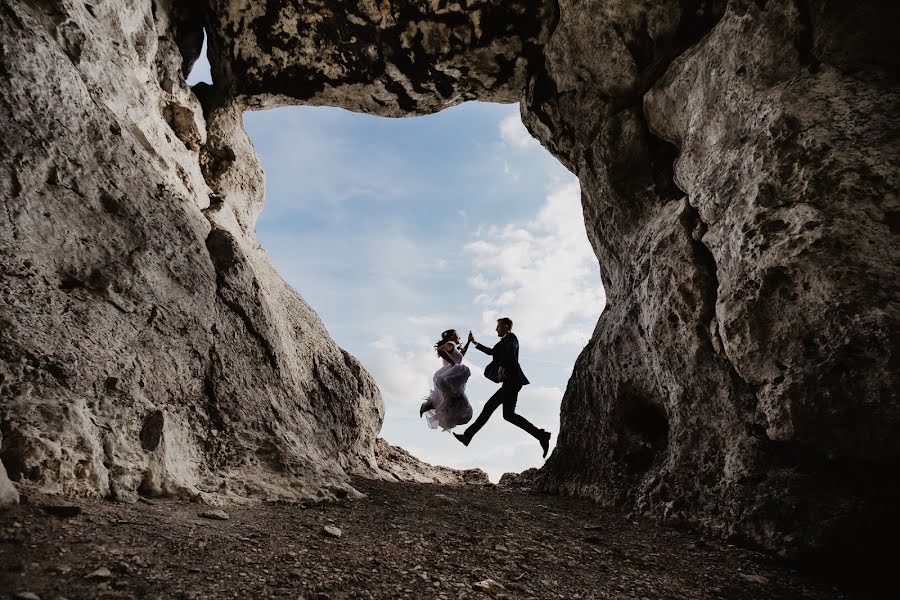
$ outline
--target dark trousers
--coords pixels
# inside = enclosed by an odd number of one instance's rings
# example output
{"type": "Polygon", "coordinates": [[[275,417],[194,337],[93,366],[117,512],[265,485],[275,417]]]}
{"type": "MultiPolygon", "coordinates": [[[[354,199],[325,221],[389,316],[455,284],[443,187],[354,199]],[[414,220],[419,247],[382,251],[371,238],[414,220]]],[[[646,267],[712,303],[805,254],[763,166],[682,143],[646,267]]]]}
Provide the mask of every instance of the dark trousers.
{"type": "Polygon", "coordinates": [[[519,392],[523,386],[518,384],[504,383],[498,391],[488,400],[477,419],[467,428],[463,435],[470,439],[480,430],[489,419],[492,414],[499,406],[503,405],[503,419],[522,429],[540,441],[541,430],[536,427],[526,419],[515,412],[519,392]]]}

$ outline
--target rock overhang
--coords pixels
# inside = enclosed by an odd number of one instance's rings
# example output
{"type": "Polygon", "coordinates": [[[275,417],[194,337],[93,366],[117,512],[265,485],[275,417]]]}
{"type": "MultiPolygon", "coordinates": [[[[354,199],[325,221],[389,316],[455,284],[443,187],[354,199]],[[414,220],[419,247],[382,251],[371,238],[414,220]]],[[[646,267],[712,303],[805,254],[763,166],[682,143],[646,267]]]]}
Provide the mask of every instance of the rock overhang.
{"type": "Polygon", "coordinates": [[[256,109],[286,104],[333,105],[360,112],[393,117],[432,113],[468,100],[515,102],[519,100],[530,72],[544,61],[542,50],[555,23],[557,7],[553,0],[504,2],[497,0],[448,1],[444,0],[389,2],[382,0],[350,2],[301,0],[261,2],[212,0],[207,9],[206,25],[213,76],[221,94],[239,99],[244,107],[256,109]]]}

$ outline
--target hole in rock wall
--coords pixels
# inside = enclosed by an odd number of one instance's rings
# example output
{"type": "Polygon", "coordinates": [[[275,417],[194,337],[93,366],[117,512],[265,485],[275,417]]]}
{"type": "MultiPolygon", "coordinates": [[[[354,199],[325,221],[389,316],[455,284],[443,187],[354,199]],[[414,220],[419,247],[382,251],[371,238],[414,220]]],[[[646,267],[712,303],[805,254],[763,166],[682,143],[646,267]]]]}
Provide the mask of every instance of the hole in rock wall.
{"type": "MultiPolygon", "coordinates": [[[[532,383],[520,392],[517,411],[538,426],[558,434],[560,404],[574,361],[590,337],[605,301],[598,265],[585,233],[578,181],[526,132],[517,105],[468,103],[437,114],[409,119],[389,119],[324,107],[297,107],[246,113],[243,120],[266,172],[266,200],[255,233],[281,274],[319,314],[335,341],[363,363],[383,392],[386,414],[381,436],[428,462],[459,468],[481,467],[495,482],[504,472],[519,471],[543,463],[537,441],[503,420],[499,409],[467,449],[442,430],[431,430],[417,412],[440,362],[432,347],[444,329],[457,328],[463,337],[472,328],[479,342],[493,346],[495,318],[509,315],[521,342],[521,364],[532,383]]],[[[467,391],[476,415],[496,388],[481,375],[489,357],[472,348],[466,359],[473,372],[467,391]]],[[[193,84],[209,73],[202,59],[188,80],[193,84]]]]}
{"type": "Polygon", "coordinates": [[[620,437],[618,441],[618,451],[629,472],[639,474],[646,472],[653,464],[662,459],[668,445],[669,422],[665,407],[651,400],[636,389],[626,388],[621,391],[618,397],[619,408],[622,424],[620,437]]]}

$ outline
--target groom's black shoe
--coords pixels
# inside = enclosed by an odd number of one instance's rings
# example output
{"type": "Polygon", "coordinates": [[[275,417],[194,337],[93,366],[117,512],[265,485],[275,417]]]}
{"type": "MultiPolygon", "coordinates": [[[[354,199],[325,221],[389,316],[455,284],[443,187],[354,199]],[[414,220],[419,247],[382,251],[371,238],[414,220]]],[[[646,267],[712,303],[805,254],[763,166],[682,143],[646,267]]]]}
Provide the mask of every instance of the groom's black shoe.
{"type": "Polygon", "coordinates": [[[470,442],[470,438],[466,437],[465,434],[463,434],[453,433],[454,437],[460,441],[464,446],[468,446],[470,442]]]}
{"type": "Polygon", "coordinates": [[[543,457],[546,457],[549,449],[549,442],[552,434],[548,431],[542,431],[542,435],[539,439],[540,444],[543,450],[543,457]]]}

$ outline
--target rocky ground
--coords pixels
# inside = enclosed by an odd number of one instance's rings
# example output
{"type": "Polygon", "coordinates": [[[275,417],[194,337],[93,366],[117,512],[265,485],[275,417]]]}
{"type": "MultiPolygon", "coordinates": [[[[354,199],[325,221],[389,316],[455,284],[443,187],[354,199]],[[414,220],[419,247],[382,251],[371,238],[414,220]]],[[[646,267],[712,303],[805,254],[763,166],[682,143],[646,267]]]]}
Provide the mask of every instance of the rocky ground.
{"type": "Polygon", "coordinates": [[[585,500],[506,490],[488,485],[451,486],[359,480],[354,483],[367,497],[320,504],[270,504],[223,507],[227,520],[216,519],[214,509],[185,501],[157,500],[126,503],[81,500],[59,511],[50,507],[61,504],[60,498],[25,493],[25,504],[0,511],[0,593],[3,598],[296,598],[317,599],[360,598],[669,598],[852,598],[850,594],[797,572],[766,555],[649,522],[635,521],[585,500]]]}

